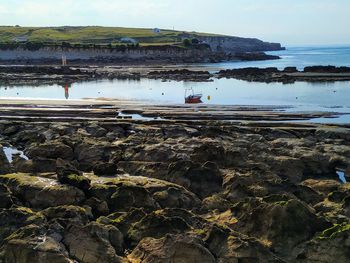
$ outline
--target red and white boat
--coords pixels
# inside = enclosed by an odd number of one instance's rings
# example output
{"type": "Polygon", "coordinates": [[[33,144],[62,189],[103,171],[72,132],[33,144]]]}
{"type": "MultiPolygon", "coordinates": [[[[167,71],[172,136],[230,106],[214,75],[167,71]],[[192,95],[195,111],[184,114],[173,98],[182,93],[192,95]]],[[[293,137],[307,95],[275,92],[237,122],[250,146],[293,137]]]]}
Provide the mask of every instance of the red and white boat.
{"type": "Polygon", "coordinates": [[[202,101],[201,99],[203,95],[199,93],[197,94],[196,95],[191,87],[190,89],[186,89],[185,92],[185,103],[188,104],[195,104],[202,103],[202,101]],[[190,93],[189,95],[187,94],[190,93]]]}

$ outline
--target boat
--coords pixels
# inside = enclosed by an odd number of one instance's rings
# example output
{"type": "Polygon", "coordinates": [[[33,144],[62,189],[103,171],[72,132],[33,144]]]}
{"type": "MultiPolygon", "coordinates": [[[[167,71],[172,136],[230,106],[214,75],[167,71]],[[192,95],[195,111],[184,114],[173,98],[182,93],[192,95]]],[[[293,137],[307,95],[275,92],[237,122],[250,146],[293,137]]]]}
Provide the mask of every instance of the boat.
{"type": "Polygon", "coordinates": [[[193,88],[189,88],[191,89],[186,89],[185,92],[185,103],[188,104],[193,104],[202,103],[202,100],[201,99],[203,95],[199,93],[197,94],[194,93],[193,88]],[[189,96],[188,94],[187,96],[188,92],[190,92],[189,96]]]}

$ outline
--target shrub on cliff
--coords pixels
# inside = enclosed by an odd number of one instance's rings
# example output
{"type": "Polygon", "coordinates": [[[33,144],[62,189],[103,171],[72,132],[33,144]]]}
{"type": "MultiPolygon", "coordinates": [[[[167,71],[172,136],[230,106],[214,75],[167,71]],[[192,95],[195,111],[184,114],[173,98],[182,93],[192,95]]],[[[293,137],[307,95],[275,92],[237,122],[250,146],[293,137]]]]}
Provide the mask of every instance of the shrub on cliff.
{"type": "Polygon", "coordinates": [[[31,51],[36,51],[40,49],[45,46],[44,43],[40,42],[27,42],[26,44],[25,42],[24,48],[31,51]]]}
{"type": "Polygon", "coordinates": [[[189,39],[185,39],[183,40],[183,44],[186,48],[187,47],[191,46],[191,41],[189,39]]]}
{"type": "Polygon", "coordinates": [[[70,48],[73,46],[68,42],[62,42],[62,47],[65,48],[70,48]]]}
{"type": "Polygon", "coordinates": [[[5,43],[0,43],[0,50],[13,50],[19,47],[19,44],[17,43],[13,43],[3,42],[5,43]]]}
{"type": "Polygon", "coordinates": [[[194,38],[191,40],[192,44],[197,45],[199,44],[199,40],[196,38],[194,38]]]}

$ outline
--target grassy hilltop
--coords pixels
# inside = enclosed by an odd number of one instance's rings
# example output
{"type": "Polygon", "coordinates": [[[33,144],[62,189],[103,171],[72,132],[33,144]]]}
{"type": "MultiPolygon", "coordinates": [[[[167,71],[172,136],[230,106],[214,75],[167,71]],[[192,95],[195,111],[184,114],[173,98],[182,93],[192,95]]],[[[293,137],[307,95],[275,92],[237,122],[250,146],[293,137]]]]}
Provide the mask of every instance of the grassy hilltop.
{"type": "MultiPolygon", "coordinates": [[[[0,42],[11,42],[14,38],[23,36],[28,37],[28,41],[33,42],[46,42],[57,43],[61,42],[78,43],[103,44],[117,42],[122,38],[127,37],[137,40],[140,44],[147,45],[171,44],[182,42],[182,36],[185,32],[172,30],[162,30],[159,34],[155,33],[149,28],[134,28],[112,27],[101,27],[97,26],[79,27],[72,27],[68,26],[62,27],[26,27],[0,26],[0,42]]],[[[214,36],[214,34],[210,34],[193,32],[187,32],[185,33],[192,35],[194,37],[199,35],[214,36]]]]}

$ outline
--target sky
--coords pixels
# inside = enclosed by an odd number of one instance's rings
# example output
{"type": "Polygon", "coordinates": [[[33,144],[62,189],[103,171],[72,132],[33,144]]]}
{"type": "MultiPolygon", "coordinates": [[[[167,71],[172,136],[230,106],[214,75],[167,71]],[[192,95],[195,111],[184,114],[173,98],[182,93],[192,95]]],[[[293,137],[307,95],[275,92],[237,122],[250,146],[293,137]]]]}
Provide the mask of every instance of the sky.
{"type": "Polygon", "coordinates": [[[109,26],[159,28],[216,33],[246,37],[255,37],[268,41],[281,43],[286,46],[297,45],[313,45],[350,44],[350,0],[344,0],[54,0],[0,0],[0,25],[43,26],[61,26],[65,25],[80,26],[92,25],[109,26]]]}

